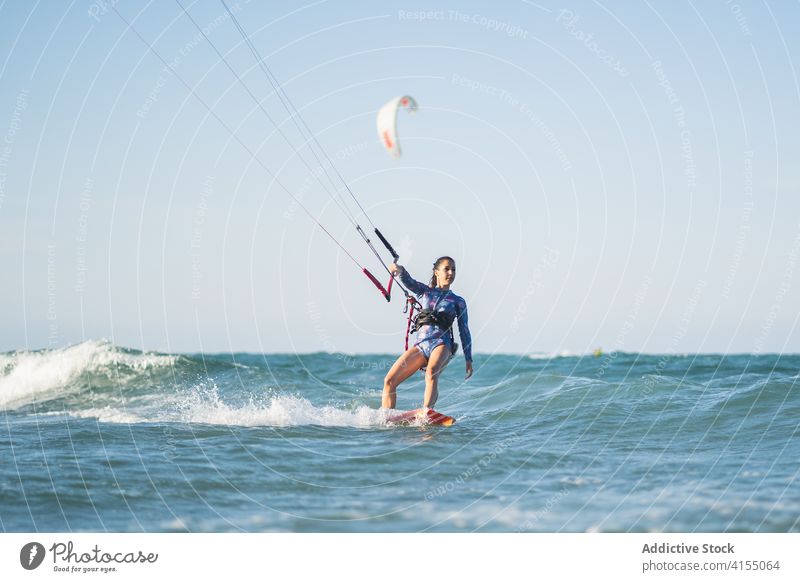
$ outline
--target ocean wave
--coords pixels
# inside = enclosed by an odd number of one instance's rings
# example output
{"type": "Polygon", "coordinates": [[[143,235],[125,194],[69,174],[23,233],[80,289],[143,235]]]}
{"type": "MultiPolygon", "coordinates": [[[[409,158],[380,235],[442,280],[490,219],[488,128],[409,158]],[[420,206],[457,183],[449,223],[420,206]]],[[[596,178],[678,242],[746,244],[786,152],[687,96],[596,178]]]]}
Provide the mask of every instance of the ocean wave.
{"type": "MultiPolygon", "coordinates": [[[[57,413],[111,423],[180,423],[241,426],[301,426],[380,427],[386,424],[379,407],[384,369],[379,365],[354,369],[329,354],[204,354],[176,355],[133,350],[102,341],[88,341],[65,348],[0,354],[0,410],[12,410],[19,414],[57,413]]],[[[711,378],[706,371],[696,372],[696,362],[667,361],[646,356],[620,357],[598,362],[597,358],[536,361],[516,355],[489,356],[478,368],[474,378],[464,382],[461,366],[449,366],[440,382],[442,412],[456,416],[469,414],[473,422],[520,422],[532,419],[596,427],[607,421],[609,428],[632,413],[646,422],[685,418],[687,414],[716,415],[719,410],[769,418],[797,409],[797,358],[782,357],[784,373],[758,374],[748,370],[748,357],[724,358],[711,378]]],[[[398,391],[401,409],[418,403],[423,389],[420,374],[398,391]]],[[[363,356],[369,364],[383,362],[383,356],[363,356]]]]}
{"type": "Polygon", "coordinates": [[[0,355],[0,410],[12,409],[61,396],[83,389],[81,379],[87,376],[101,377],[112,382],[139,376],[143,373],[167,368],[176,364],[177,356],[143,352],[116,347],[106,340],[92,340],[60,349],[16,352],[0,355]]]}

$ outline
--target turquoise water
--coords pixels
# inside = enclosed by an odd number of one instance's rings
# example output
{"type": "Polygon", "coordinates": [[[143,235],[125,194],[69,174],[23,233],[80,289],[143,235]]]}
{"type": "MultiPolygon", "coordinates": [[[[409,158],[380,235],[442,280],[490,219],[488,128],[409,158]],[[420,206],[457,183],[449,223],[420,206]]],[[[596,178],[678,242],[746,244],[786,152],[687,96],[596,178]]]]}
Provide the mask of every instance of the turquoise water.
{"type": "MultiPolygon", "coordinates": [[[[437,409],[459,419],[453,427],[388,427],[379,411],[381,381],[394,356],[325,354],[289,355],[232,354],[179,355],[144,353],[101,342],[87,342],[61,350],[0,354],[0,527],[4,531],[349,531],[800,531],[800,355],[645,355],[624,353],[566,357],[476,356],[474,378],[463,383],[463,360],[459,357],[443,374],[437,409]]],[[[422,382],[411,379],[399,389],[398,408],[411,409],[421,404],[422,382]]]]}

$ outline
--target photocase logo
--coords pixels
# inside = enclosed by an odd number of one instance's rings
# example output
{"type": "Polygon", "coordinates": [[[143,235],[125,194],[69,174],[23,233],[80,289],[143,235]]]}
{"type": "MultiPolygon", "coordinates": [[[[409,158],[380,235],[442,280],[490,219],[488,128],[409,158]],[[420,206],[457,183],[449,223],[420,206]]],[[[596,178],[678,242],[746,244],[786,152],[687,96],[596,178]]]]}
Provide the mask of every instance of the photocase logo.
{"type": "Polygon", "coordinates": [[[27,570],[33,570],[40,566],[45,557],[45,549],[43,545],[37,542],[30,542],[23,546],[20,552],[20,562],[23,568],[27,570]]]}

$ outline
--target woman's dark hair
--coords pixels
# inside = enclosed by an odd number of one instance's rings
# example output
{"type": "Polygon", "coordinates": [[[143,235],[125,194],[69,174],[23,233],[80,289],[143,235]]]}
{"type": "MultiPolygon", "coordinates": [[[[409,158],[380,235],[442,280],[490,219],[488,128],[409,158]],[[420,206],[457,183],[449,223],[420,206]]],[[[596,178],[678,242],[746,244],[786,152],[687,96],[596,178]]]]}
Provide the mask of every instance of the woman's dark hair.
{"type": "Polygon", "coordinates": [[[454,268],[456,264],[454,259],[448,256],[439,257],[434,263],[432,275],[429,287],[433,288],[437,288],[437,282],[435,272],[438,267],[445,261],[449,260],[453,264],[454,268]]]}

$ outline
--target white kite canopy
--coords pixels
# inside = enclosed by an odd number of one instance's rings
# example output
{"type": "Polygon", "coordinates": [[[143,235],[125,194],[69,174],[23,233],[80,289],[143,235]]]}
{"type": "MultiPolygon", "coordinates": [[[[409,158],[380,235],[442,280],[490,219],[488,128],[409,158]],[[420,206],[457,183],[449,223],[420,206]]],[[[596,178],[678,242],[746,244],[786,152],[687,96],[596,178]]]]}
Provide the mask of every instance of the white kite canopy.
{"type": "Polygon", "coordinates": [[[377,130],[382,143],[387,150],[390,156],[395,159],[399,158],[401,153],[399,143],[397,137],[397,112],[401,106],[411,113],[415,113],[418,107],[416,101],[410,96],[406,95],[395,97],[380,108],[377,117],[377,130]]]}

